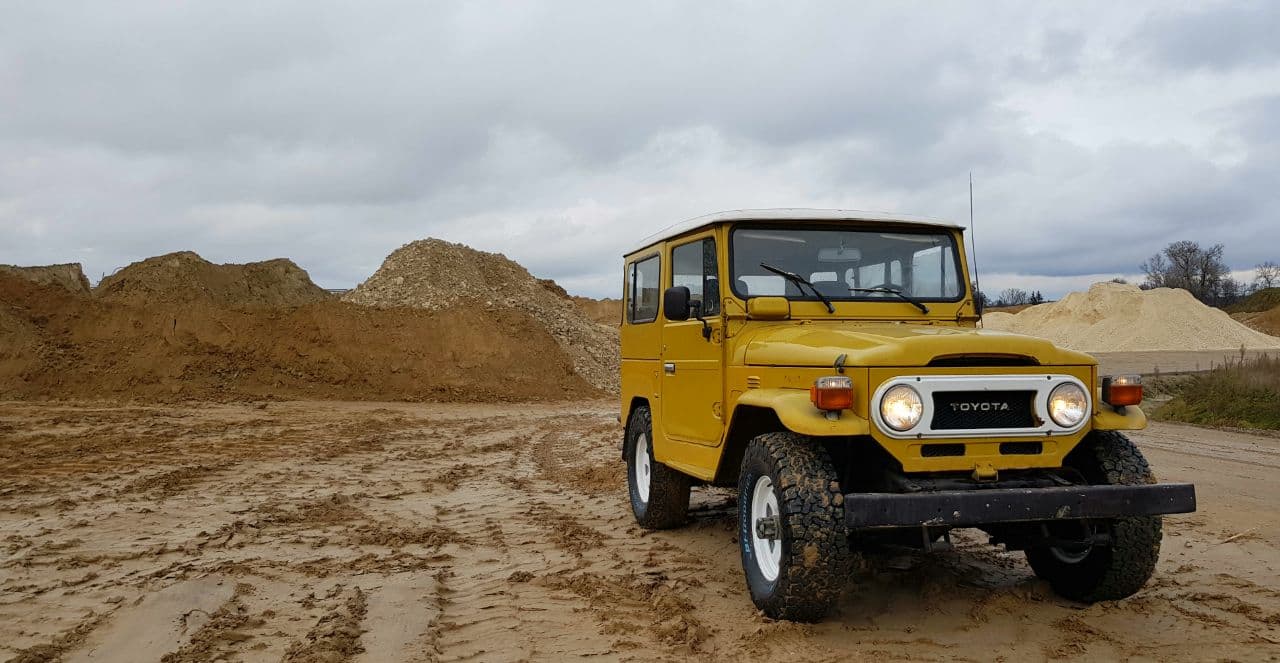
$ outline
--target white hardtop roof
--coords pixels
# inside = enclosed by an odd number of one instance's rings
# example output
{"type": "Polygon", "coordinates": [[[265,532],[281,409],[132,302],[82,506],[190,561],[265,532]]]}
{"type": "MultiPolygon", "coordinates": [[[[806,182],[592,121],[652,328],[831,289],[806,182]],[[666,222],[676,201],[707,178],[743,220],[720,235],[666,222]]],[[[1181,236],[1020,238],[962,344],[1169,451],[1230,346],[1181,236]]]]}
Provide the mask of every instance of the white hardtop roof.
{"type": "Polygon", "coordinates": [[[775,208],[771,209],[747,209],[716,212],[677,223],[643,239],[627,251],[628,255],[656,243],[721,222],[762,220],[784,222],[827,221],[860,221],[909,223],[954,229],[964,229],[958,225],[933,218],[885,212],[838,209],[775,208]]]}

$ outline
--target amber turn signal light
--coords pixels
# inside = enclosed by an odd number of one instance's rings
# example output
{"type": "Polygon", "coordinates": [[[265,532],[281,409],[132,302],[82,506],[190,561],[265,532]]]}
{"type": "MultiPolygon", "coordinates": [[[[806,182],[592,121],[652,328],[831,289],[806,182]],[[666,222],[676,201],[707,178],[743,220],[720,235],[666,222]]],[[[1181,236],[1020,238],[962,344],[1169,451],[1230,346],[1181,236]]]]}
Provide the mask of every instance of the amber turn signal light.
{"type": "Polygon", "coordinates": [[[851,378],[843,376],[828,376],[817,379],[810,390],[811,400],[818,409],[826,411],[837,411],[853,408],[853,388],[851,378]]]}
{"type": "Polygon", "coordinates": [[[1143,387],[1140,375],[1105,376],[1102,381],[1102,398],[1104,402],[1116,407],[1121,407],[1140,404],[1143,399],[1143,387]]]}

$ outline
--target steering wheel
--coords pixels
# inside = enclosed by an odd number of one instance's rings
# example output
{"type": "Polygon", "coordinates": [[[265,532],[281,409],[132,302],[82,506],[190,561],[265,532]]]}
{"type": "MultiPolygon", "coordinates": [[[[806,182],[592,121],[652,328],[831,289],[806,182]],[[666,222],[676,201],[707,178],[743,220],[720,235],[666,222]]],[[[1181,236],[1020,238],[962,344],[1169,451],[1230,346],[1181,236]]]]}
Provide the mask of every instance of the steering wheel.
{"type": "Polygon", "coordinates": [[[886,282],[877,285],[871,286],[867,286],[868,289],[891,288],[897,290],[903,291],[905,287],[903,285],[894,283],[886,282]]]}

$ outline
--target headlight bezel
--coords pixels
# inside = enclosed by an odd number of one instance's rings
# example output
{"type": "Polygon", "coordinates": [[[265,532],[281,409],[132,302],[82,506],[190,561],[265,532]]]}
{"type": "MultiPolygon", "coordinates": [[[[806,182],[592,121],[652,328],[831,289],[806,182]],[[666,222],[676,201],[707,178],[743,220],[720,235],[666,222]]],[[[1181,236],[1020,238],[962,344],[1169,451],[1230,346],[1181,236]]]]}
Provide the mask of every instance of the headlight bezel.
{"type": "Polygon", "coordinates": [[[1051,421],[1064,429],[1072,430],[1077,428],[1089,417],[1089,400],[1087,391],[1075,382],[1065,381],[1056,385],[1050,390],[1045,403],[1046,411],[1051,421]],[[1055,409],[1055,403],[1059,404],[1066,408],[1075,406],[1079,409],[1074,415],[1071,409],[1055,409]],[[1068,398],[1065,394],[1059,399],[1059,392],[1073,390],[1077,392],[1068,398]]]}
{"type": "Polygon", "coordinates": [[[889,387],[880,397],[877,407],[882,421],[895,432],[902,433],[909,431],[918,426],[923,419],[924,411],[924,400],[919,391],[910,385],[901,383],[889,387]],[[914,415],[914,419],[909,419],[910,423],[904,426],[894,424],[894,418],[905,413],[895,412],[891,413],[885,409],[896,391],[911,397],[907,399],[895,399],[894,403],[903,403],[914,398],[914,405],[908,403],[910,412],[914,415]]]}

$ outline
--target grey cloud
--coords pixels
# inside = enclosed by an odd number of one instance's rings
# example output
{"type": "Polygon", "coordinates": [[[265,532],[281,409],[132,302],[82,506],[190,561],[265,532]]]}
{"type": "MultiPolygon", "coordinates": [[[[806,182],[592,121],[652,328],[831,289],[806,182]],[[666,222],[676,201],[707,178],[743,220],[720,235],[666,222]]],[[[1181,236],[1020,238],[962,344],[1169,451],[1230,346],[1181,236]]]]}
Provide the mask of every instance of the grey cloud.
{"type": "Polygon", "coordinates": [[[1231,2],[1183,10],[1155,16],[1133,35],[1127,47],[1153,60],[1157,65],[1188,69],[1224,70],[1244,66],[1273,66],[1280,53],[1280,40],[1276,37],[1280,26],[1280,4],[1264,0],[1256,0],[1249,2],[1231,2]]]}
{"type": "MultiPolygon", "coordinates": [[[[1227,241],[1238,265],[1270,257],[1259,237],[1275,230],[1265,213],[1277,203],[1270,190],[1279,173],[1273,102],[1261,97],[1203,119],[1206,134],[1218,133],[1245,146],[1239,163],[1221,165],[1190,145],[1119,140],[1084,146],[1052,130],[1034,131],[1006,103],[1013,91],[1081,75],[1085,52],[1106,35],[1050,6],[1004,3],[989,7],[885,3],[687,4],[408,2],[363,3],[277,2],[244,7],[167,5],[143,2],[11,5],[0,11],[0,262],[84,261],[92,277],[147,255],[192,248],[217,261],[293,257],[326,286],[349,286],[369,275],[386,254],[404,242],[433,235],[508,254],[542,275],[595,295],[615,294],[618,256],[634,240],[682,218],[729,207],[848,206],[967,218],[966,173],[978,176],[979,240],[984,270],[1048,275],[1127,272],[1168,239],[1227,241]]],[[[1132,68],[1121,62],[1107,84],[1129,91],[1132,68]]],[[[1074,11],[1105,23],[1106,12],[1074,11]]],[[[1069,120],[1071,108],[1045,110],[1069,120]]]]}

